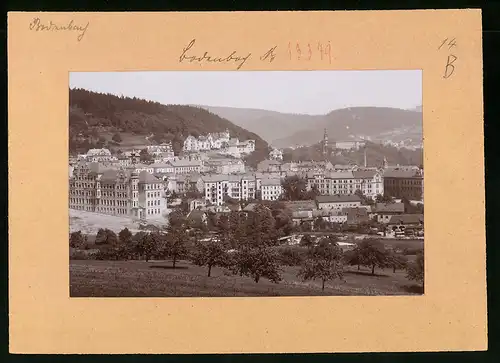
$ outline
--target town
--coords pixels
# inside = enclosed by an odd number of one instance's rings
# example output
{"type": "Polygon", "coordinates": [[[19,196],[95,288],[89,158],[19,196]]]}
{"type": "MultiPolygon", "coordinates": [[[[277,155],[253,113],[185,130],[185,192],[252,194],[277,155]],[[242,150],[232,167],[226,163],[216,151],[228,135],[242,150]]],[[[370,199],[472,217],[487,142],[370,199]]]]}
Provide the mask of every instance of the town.
{"type": "MultiPolygon", "coordinates": [[[[390,251],[384,260],[366,263],[375,274],[375,267],[404,268],[409,255],[423,246],[424,230],[423,205],[424,186],[423,167],[407,165],[388,165],[386,158],[381,166],[368,166],[366,160],[366,150],[364,165],[334,165],[328,159],[328,155],[346,150],[365,148],[365,143],[329,142],[326,130],[320,142],[325,159],[310,161],[284,161],[282,149],[270,148],[267,157],[254,168],[245,164],[244,157],[255,152],[255,141],[236,139],[226,132],[186,137],[181,152],[176,156],[170,143],[137,145],[130,150],[120,150],[113,154],[107,148],[93,149],[70,158],[69,173],[69,202],[71,225],[70,243],[74,259],[117,260],[134,258],[155,260],[155,251],[161,250],[148,236],[161,233],[173,234],[171,224],[182,225],[186,232],[180,234],[182,248],[177,247],[169,253],[157,254],[156,258],[168,256],[173,258],[173,264],[188,257],[188,241],[209,241],[221,244],[221,232],[226,224],[255,223],[255,214],[263,213],[271,218],[274,231],[267,236],[273,245],[283,249],[285,264],[297,265],[301,260],[293,246],[301,248],[308,244],[316,245],[327,239],[334,240],[347,257],[363,242],[389,241],[390,251]],[[121,239],[132,240],[133,233],[139,236],[134,251],[124,252],[124,247],[116,247],[121,239]],[[90,230],[75,222],[93,218],[98,227],[90,230]],[[125,223],[102,225],[105,216],[115,217],[125,223]],[[94,248],[89,248],[88,237],[94,235],[94,248]],[[110,244],[113,248],[102,248],[110,244]]],[[[263,276],[274,282],[280,281],[274,272],[264,271],[257,275],[256,282],[263,276]]],[[[229,240],[229,249],[216,248],[218,255],[237,250],[236,242],[229,240]]],[[[198,257],[199,265],[208,264],[210,276],[212,266],[227,267],[224,263],[208,262],[198,257]]],[[[350,258],[353,264],[363,265],[358,256],[350,258]]],[[[248,238],[253,232],[240,232],[248,238]]],[[[254,226],[258,231],[263,226],[254,226]]],[[[327,278],[322,285],[323,292],[327,278]]]]}

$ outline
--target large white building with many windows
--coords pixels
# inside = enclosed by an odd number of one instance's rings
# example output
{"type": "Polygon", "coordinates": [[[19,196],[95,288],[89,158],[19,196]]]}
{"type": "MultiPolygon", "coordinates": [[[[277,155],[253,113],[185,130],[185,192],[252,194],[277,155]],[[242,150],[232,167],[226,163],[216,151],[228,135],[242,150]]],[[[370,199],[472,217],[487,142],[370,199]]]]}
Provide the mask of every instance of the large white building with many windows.
{"type": "Polygon", "coordinates": [[[314,186],[318,188],[321,195],[354,195],[358,189],[367,197],[374,199],[378,194],[383,195],[384,193],[383,175],[378,171],[372,170],[355,170],[353,171],[327,171],[309,172],[305,174],[307,181],[308,188],[310,189],[314,186]]]}
{"type": "Polygon", "coordinates": [[[119,169],[107,168],[98,163],[81,162],[74,166],[72,175],[69,179],[69,208],[73,209],[146,220],[163,218],[167,210],[164,194],[164,182],[146,171],[138,172],[135,168],[119,169]]]}

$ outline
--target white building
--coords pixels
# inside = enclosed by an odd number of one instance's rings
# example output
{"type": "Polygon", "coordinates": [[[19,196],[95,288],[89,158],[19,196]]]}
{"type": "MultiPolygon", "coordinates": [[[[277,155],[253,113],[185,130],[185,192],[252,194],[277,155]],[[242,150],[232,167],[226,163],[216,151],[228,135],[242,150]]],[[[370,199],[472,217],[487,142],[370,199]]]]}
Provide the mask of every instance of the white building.
{"type": "Polygon", "coordinates": [[[91,162],[104,163],[116,162],[118,159],[114,156],[111,154],[110,150],[105,148],[100,148],[102,149],[89,149],[87,153],[78,155],[78,160],[81,161],[91,162]]]}
{"type": "Polygon", "coordinates": [[[383,178],[381,173],[375,170],[355,170],[351,171],[324,171],[310,172],[306,173],[306,177],[309,189],[316,185],[321,195],[354,195],[358,189],[367,197],[374,199],[378,194],[383,195],[384,191],[383,178]]]}
{"type": "Polygon", "coordinates": [[[240,159],[228,158],[213,158],[215,159],[210,159],[204,162],[203,171],[211,173],[224,174],[245,173],[245,166],[244,162],[240,159]]]}
{"type": "Polygon", "coordinates": [[[264,179],[260,181],[261,199],[264,200],[277,200],[283,194],[283,189],[281,184],[281,180],[276,178],[270,178],[268,179],[264,179]]]}
{"type": "Polygon", "coordinates": [[[217,150],[223,148],[224,144],[228,143],[230,138],[229,132],[227,129],[225,132],[219,133],[210,133],[207,135],[200,135],[198,138],[190,135],[184,140],[183,150],[187,152],[203,151],[210,150],[217,150]]]}
{"type": "Polygon", "coordinates": [[[82,162],[75,166],[74,173],[69,179],[69,208],[74,209],[118,216],[128,216],[134,218],[150,220],[163,219],[166,212],[166,203],[163,191],[163,181],[144,171],[139,173],[133,169],[126,169],[106,168],[102,164],[82,162]]]}
{"type": "Polygon", "coordinates": [[[270,159],[273,160],[277,160],[282,161],[283,159],[283,154],[282,150],[275,148],[273,148],[270,153],[269,156],[270,159]]]}
{"type": "Polygon", "coordinates": [[[256,181],[255,176],[246,174],[238,175],[228,175],[217,174],[211,175],[202,176],[203,185],[205,197],[206,200],[215,205],[222,205],[225,201],[225,197],[229,197],[238,200],[246,200],[255,198],[256,186],[256,181]]]}
{"type": "Polygon", "coordinates": [[[356,195],[321,195],[316,197],[316,201],[318,206],[318,209],[323,210],[332,210],[341,211],[345,208],[357,208],[361,207],[361,199],[356,195]]]}
{"type": "Polygon", "coordinates": [[[352,140],[354,141],[336,141],[335,143],[335,147],[336,149],[349,150],[357,150],[362,147],[365,146],[366,142],[362,141],[356,141],[352,140]]]}

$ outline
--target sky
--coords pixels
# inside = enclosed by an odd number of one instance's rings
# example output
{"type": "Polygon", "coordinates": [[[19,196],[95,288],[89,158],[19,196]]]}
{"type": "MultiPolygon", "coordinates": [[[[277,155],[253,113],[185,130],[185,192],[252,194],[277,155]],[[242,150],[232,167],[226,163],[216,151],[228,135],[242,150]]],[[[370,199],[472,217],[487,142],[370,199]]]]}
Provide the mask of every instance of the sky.
{"type": "Polygon", "coordinates": [[[71,72],[70,77],[70,88],[82,88],[97,92],[141,98],[166,104],[185,104],[263,109],[288,113],[309,114],[315,115],[327,113],[335,109],[360,106],[392,107],[406,109],[422,105],[422,74],[420,70],[410,70],[380,71],[375,71],[188,71],[110,72],[71,72]]]}

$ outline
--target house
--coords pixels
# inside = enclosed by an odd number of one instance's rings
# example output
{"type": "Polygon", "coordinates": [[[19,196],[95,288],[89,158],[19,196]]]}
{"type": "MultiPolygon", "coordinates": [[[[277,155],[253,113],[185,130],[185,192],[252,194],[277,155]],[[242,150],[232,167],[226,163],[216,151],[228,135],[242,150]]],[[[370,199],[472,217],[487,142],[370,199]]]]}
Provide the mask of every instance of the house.
{"type": "Polygon", "coordinates": [[[276,160],[263,160],[257,164],[257,171],[260,172],[280,172],[281,168],[281,162],[280,162],[276,160]]]}
{"type": "Polygon", "coordinates": [[[273,148],[270,153],[269,155],[270,159],[277,160],[283,161],[283,154],[282,150],[275,148],[273,148]]]}
{"type": "Polygon", "coordinates": [[[421,214],[404,214],[400,215],[393,215],[387,224],[387,231],[394,234],[396,236],[400,235],[404,235],[423,236],[424,228],[424,216],[421,214]]]}
{"type": "Polygon", "coordinates": [[[270,209],[266,206],[262,204],[258,203],[249,203],[244,209],[243,207],[243,212],[248,213],[253,213],[255,210],[257,206],[263,207],[264,208],[268,210],[270,209]]]}
{"type": "Polygon", "coordinates": [[[315,201],[313,200],[302,200],[300,201],[284,201],[283,204],[285,208],[291,210],[292,212],[295,211],[310,211],[318,209],[315,201]]]}
{"type": "Polygon", "coordinates": [[[295,225],[299,225],[306,222],[310,222],[311,224],[314,222],[313,211],[311,210],[298,210],[292,212],[292,221],[295,225]]]}
{"type": "Polygon", "coordinates": [[[368,212],[366,208],[361,208],[355,207],[353,208],[343,208],[341,212],[347,215],[346,223],[350,225],[356,225],[362,223],[369,222],[370,220],[368,212]]]}
{"type": "Polygon", "coordinates": [[[405,211],[405,207],[403,203],[376,203],[373,209],[373,213],[376,217],[378,223],[382,223],[387,224],[394,215],[402,215],[405,211]]]}
{"type": "Polygon", "coordinates": [[[206,207],[206,200],[204,199],[192,199],[188,200],[189,207],[189,211],[191,211],[197,209],[202,209],[206,207]]]}
{"type": "Polygon", "coordinates": [[[318,206],[318,209],[323,209],[330,210],[328,209],[340,210],[351,207],[352,208],[361,207],[361,198],[357,195],[321,195],[316,197],[316,202],[318,206]]]}
{"type": "Polygon", "coordinates": [[[261,200],[277,200],[281,196],[283,192],[283,188],[281,184],[281,180],[274,178],[270,178],[266,179],[262,179],[260,183],[261,195],[261,200]]]}
{"type": "Polygon", "coordinates": [[[332,210],[324,210],[318,209],[320,210],[313,210],[313,216],[315,219],[319,217],[320,217],[325,221],[331,223],[337,223],[341,224],[347,222],[347,214],[341,211],[330,209],[332,210]]]}

